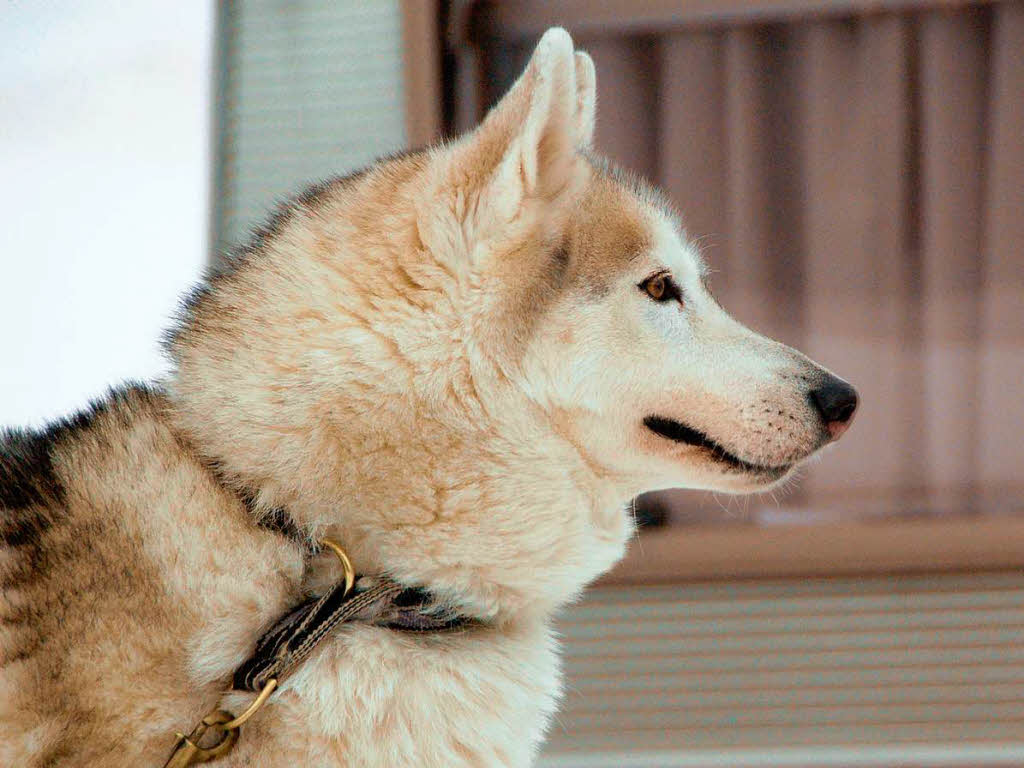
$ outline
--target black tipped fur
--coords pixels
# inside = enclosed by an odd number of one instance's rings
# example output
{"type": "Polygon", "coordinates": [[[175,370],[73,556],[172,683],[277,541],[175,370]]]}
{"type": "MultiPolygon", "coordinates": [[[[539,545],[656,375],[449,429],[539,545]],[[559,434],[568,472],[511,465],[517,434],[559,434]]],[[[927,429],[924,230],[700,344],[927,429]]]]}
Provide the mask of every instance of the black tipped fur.
{"type": "MultiPolygon", "coordinates": [[[[50,451],[51,441],[45,434],[5,430],[0,436],[0,508],[7,510],[20,510],[33,506],[44,506],[54,502],[63,503],[64,490],[54,472],[50,451]]],[[[9,535],[5,524],[4,539],[9,535]]]]}
{"type": "Polygon", "coordinates": [[[0,536],[8,545],[19,546],[38,536],[50,525],[50,520],[41,514],[21,513],[31,507],[61,507],[64,502],[64,488],[54,468],[53,450],[72,436],[89,429],[98,416],[108,411],[113,404],[138,395],[149,396],[151,390],[142,384],[130,383],[119,389],[112,389],[104,399],[91,402],[83,411],[52,423],[39,430],[7,429],[0,431],[0,528],[0,536]]]}

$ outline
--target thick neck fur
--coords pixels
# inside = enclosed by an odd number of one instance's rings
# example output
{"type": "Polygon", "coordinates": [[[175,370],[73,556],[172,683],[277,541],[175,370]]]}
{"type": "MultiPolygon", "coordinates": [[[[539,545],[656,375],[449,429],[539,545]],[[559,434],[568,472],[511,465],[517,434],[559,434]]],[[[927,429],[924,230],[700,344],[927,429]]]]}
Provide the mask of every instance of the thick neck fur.
{"type": "MultiPolygon", "coordinates": [[[[557,291],[543,262],[518,261],[517,273],[488,277],[449,236],[452,222],[436,218],[438,188],[448,180],[435,178],[436,156],[416,155],[392,161],[361,177],[325,185],[299,199],[253,247],[233,271],[214,277],[193,301],[171,346],[178,368],[170,384],[175,421],[232,484],[256,491],[258,509],[285,508],[311,537],[329,534],[345,544],[361,572],[386,572],[399,580],[437,590],[476,615],[501,619],[552,611],[620,557],[630,526],[625,507],[631,493],[583,456],[522,378],[519,361],[536,316],[557,291]]],[[[548,257],[548,244],[527,239],[512,246],[548,257]]]]}

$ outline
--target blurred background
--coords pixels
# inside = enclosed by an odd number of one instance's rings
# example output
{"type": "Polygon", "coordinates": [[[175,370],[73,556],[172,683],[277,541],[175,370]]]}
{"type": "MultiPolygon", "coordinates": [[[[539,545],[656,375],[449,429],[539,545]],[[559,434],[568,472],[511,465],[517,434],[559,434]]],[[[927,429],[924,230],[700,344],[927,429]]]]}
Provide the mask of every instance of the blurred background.
{"type": "Polygon", "coordinates": [[[938,0],[510,0],[490,3],[453,0],[253,0],[120,3],[80,0],[6,4],[0,11],[0,160],[5,227],[0,228],[0,336],[5,364],[0,383],[0,424],[34,424],[76,408],[113,381],[161,374],[157,340],[183,290],[281,200],[311,181],[353,170],[381,154],[470,128],[512,83],[544,28],[561,23],[596,61],[599,93],[597,148],[666,189],[713,269],[712,286],[724,306],[743,321],[802,350],[856,384],[863,399],[852,431],[782,494],[740,499],[683,491],[638,499],[642,530],[625,562],[560,621],[567,644],[568,694],[540,764],[555,766],[1024,766],[1024,100],[1024,2],[942,2],[938,0]]]}

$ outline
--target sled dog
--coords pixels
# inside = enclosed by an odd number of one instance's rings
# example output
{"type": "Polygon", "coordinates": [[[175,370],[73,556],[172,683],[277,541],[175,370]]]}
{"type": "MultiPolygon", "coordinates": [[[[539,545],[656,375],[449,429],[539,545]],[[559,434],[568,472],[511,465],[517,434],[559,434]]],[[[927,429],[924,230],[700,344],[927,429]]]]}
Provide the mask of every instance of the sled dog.
{"type": "Polygon", "coordinates": [[[380,583],[400,584],[388,618],[340,623],[282,680],[218,766],[526,766],[535,758],[560,697],[560,668],[550,617],[620,558],[632,532],[629,501],[642,492],[675,486],[753,493],[783,482],[800,462],[845,432],[857,403],[851,386],[787,346],[760,336],[732,319],[707,291],[705,266],[662,194],[594,154],[595,71],[563,29],[546,32],[520,79],[474,131],[450,142],[379,161],[365,171],[318,184],[284,206],[252,240],[190,295],[165,343],[175,368],[164,381],[115,389],[87,411],[40,430],[7,430],[0,445],[0,617],[0,764],[11,766],[162,766],[182,733],[212,710],[243,712],[255,695],[231,683],[267,630],[340,579],[340,565],[317,543],[330,538],[346,552],[358,576],[354,594],[380,583]]]}

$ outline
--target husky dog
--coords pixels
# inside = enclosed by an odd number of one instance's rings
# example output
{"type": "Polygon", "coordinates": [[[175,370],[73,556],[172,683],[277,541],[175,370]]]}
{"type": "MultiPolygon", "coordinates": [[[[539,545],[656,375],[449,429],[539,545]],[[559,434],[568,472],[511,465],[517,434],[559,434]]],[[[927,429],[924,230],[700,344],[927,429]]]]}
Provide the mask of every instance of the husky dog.
{"type": "Polygon", "coordinates": [[[307,543],[328,535],[344,546],[359,572],[428,591],[470,620],[458,631],[413,633],[357,622],[339,628],[277,690],[219,764],[227,766],[525,766],[535,757],[560,695],[560,670],[550,617],[620,558],[631,532],[629,501],[642,491],[679,486],[741,492],[764,490],[785,479],[796,465],[846,430],[857,402],[853,388],[797,352],[738,325],[709,295],[701,260],[661,195],[590,153],[596,103],[594,65],[562,29],[544,35],[524,74],[475,131],[453,142],[379,162],[364,172],[315,186],[280,211],[228,268],[211,275],[187,302],[167,345],[176,369],[159,387],[129,386],[44,431],[8,431],[0,444],[1,578],[0,764],[7,766],[160,766],[175,737],[216,706],[240,713],[253,694],[228,691],[233,674],[265,630],[338,571],[328,558],[310,555],[307,543]],[[283,513],[292,521],[290,536],[266,523],[283,513]]]}

